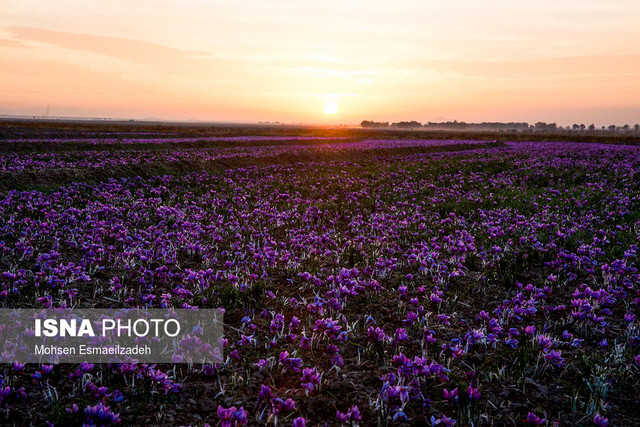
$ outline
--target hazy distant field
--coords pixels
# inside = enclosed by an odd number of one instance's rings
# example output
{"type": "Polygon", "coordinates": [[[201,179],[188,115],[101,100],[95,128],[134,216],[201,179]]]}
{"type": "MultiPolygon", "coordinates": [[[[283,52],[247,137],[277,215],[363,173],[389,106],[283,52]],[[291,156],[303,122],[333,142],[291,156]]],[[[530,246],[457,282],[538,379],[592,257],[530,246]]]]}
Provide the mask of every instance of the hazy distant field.
{"type": "Polygon", "coordinates": [[[373,425],[378,424],[447,425],[531,424],[640,425],[640,354],[638,246],[640,242],[640,147],[634,141],[585,135],[582,142],[563,142],[554,137],[513,135],[462,135],[315,129],[138,127],[85,125],[4,125],[0,137],[0,296],[4,307],[225,307],[225,364],[204,366],[166,365],[25,366],[4,364],[0,371],[0,424],[87,424],[212,425],[257,424],[300,425],[373,425]]]}

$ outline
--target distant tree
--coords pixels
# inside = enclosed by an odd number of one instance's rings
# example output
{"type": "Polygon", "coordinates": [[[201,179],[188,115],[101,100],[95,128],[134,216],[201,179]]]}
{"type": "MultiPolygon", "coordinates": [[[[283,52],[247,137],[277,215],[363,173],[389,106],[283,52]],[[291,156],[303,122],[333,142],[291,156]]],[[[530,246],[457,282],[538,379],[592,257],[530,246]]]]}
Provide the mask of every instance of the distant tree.
{"type": "Polygon", "coordinates": [[[551,123],[547,124],[546,122],[538,122],[534,125],[536,130],[548,131],[552,131],[557,130],[557,123],[551,123]]]}
{"type": "Polygon", "coordinates": [[[584,124],[580,124],[580,130],[583,131],[585,130],[586,126],[584,124]]]}
{"type": "Polygon", "coordinates": [[[577,130],[581,127],[577,124],[573,124],[572,127],[573,130],[577,130]]]}
{"type": "Polygon", "coordinates": [[[389,123],[387,122],[378,122],[365,120],[361,122],[361,127],[366,128],[374,128],[389,127],[389,123]]]}
{"type": "Polygon", "coordinates": [[[631,127],[627,124],[625,124],[622,128],[626,133],[630,128],[631,127]]]}
{"type": "Polygon", "coordinates": [[[593,123],[589,125],[588,128],[590,131],[594,131],[595,130],[595,126],[593,123]]]}
{"type": "Polygon", "coordinates": [[[614,124],[610,125],[609,124],[608,129],[609,131],[614,132],[616,131],[616,125],[612,125],[614,124]]]}
{"type": "Polygon", "coordinates": [[[403,121],[399,122],[391,123],[391,127],[393,127],[401,129],[406,129],[421,128],[422,126],[423,125],[419,122],[415,121],[403,121]]]}
{"type": "Polygon", "coordinates": [[[640,132],[640,124],[635,124],[634,127],[635,132],[638,133],[640,132]]]}

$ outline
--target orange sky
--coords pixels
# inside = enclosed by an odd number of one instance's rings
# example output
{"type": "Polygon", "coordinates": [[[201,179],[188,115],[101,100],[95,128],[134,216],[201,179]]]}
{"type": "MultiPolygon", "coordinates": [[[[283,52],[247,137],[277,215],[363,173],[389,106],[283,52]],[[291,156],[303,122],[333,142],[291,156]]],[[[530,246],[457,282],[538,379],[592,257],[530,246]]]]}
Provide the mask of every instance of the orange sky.
{"type": "Polygon", "coordinates": [[[376,120],[555,121],[559,123],[640,124],[640,3],[636,0],[520,0],[481,2],[468,0],[322,1],[111,0],[107,2],[56,0],[3,0],[0,4],[0,114],[44,115],[73,116],[229,121],[265,121],[341,123],[359,123],[362,119],[376,120]],[[325,114],[337,108],[338,114],[325,114]]]}

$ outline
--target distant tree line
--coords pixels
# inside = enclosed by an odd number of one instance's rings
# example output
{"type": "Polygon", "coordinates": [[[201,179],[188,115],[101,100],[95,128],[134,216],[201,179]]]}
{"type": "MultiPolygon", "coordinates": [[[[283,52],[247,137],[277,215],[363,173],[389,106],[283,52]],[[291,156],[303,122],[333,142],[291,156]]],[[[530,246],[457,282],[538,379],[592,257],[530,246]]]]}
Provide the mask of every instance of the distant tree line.
{"type": "Polygon", "coordinates": [[[392,128],[409,129],[421,128],[422,126],[423,125],[419,122],[415,121],[403,121],[399,122],[393,123],[391,125],[392,128]]]}
{"type": "MultiPolygon", "coordinates": [[[[640,124],[635,124],[632,126],[626,124],[622,126],[614,125],[613,124],[608,126],[602,126],[600,131],[606,131],[614,133],[633,134],[640,134],[640,124]]],[[[582,132],[587,130],[593,132],[596,130],[596,126],[594,124],[590,124],[588,127],[584,124],[579,124],[575,123],[570,127],[568,126],[564,129],[575,131],[582,132]]]]}
{"type": "Polygon", "coordinates": [[[501,129],[506,130],[508,129],[517,130],[530,129],[529,123],[521,122],[510,122],[508,123],[494,122],[470,123],[454,121],[442,122],[430,122],[423,124],[415,120],[409,121],[402,121],[389,124],[389,122],[380,122],[365,120],[361,122],[361,127],[366,128],[385,128],[410,129],[418,129],[420,128],[438,130],[469,130],[473,129],[480,130],[496,130],[501,129]]]}
{"type": "Polygon", "coordinates": [[[366,128],[382,128],[389,127],[389,122],[378,122],[365,120],[361,122],[361,127],[366,128]]]}
{"type": "MultiPolygon", "coordinates": [[[[588,131],[592,132],[596,131],[596,125],[575,124],[565,127],[559,126],[555,123],[537,122],[532,126],[526,122],[493,122],[467,123],[463,121],[429,122],[423,124],[414,120],[389,123],[365,120],[361,122],[361,127],[366,128],[385,128],[408,129],[449,130],[470,130],[485,131],[554,132],[565,131],[584,132],[588,131]]],[[[631,133],[640,134],[640,124],[636,124],[632,126],[626,124],[622,126],[612,125],[606,127],[602,126],[600,131],[604,132],[623,133],[631,133]]]]}
{"type": "Polygon", "coordinates": [[[429,122],[424,125],[425,128],[450,130],[457,129],[467,130],[471,129],[476,130],[521,130],[529,128],[529,124],[525,122],[509,122],[505,123],[499,122],[492,122],[470,123],[454,121],[448,121],[446,122],[429,122]]]}

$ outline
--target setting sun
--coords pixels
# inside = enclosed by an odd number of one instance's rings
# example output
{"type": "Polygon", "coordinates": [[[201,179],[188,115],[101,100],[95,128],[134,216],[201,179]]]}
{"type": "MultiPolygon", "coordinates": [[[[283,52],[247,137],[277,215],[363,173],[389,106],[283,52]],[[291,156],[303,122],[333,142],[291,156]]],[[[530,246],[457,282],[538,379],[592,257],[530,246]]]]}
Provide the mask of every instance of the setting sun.
{"type": "Polygon", "coordinates": [[[325,103],[324,110],[325,114],[337,114],[338,112],[338,108],[337,104],[333,103],[327,103],[326,105],[325,103]]]}

